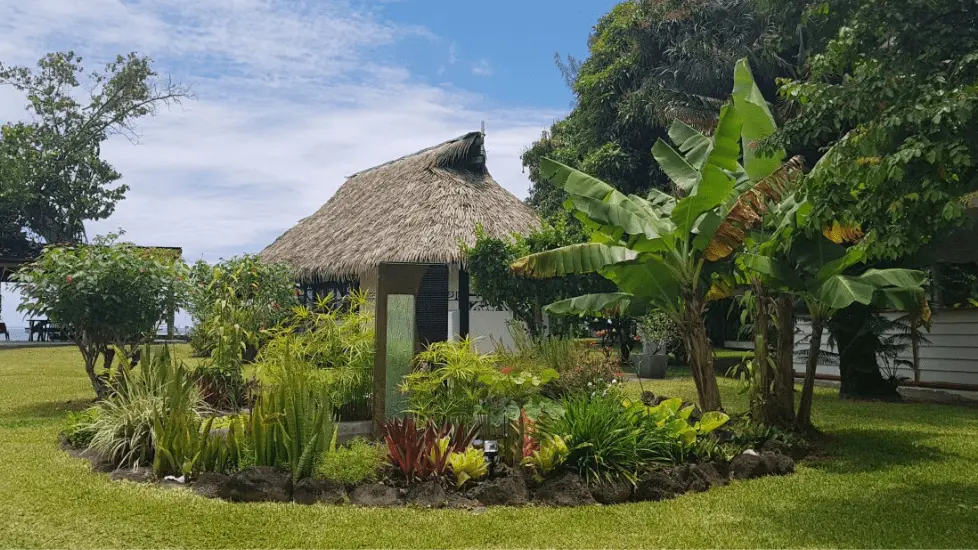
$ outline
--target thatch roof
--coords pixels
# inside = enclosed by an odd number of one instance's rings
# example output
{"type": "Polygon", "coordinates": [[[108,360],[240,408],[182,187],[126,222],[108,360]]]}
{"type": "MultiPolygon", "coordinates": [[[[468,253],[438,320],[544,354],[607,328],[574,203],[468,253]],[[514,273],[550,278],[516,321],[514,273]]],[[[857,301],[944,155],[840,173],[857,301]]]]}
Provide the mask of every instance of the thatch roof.
{"type": "Polygon", "coordinates": [[[494,181],[486,169],[482,132],[473,132],[351,176],[317,212],[301,221],[261,252],[261,261],[286,263],[293,268],[298,279],[307,282],[354,279],[383,262],[423,262],[463,264],[459,243],[474,244],[476,226],[481,224],[487,234],[499,237],[528,232],[540,224],[535,212],[494,181]]]}

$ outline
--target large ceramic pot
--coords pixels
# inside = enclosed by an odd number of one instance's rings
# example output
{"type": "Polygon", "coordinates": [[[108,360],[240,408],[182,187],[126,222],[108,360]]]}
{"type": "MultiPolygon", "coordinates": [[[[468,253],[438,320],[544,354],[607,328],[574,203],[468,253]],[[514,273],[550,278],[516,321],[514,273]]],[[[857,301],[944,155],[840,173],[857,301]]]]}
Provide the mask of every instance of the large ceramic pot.
{"type": "Polygon", "coordinates": [[[664,354],[633,354],[631,358],[635,366],[635,370],[640,378],[653,378],[662,379],[666,377],[666,372],[668,360],[668,356],[664,354]]]}

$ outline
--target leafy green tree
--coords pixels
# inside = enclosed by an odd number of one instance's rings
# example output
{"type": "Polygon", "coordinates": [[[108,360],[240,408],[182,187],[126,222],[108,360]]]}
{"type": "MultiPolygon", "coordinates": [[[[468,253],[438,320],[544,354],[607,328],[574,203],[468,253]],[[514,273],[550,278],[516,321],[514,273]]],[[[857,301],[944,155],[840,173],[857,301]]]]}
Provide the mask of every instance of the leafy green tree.
{"type": "Polygon", "coordinates": [[[669,190],[670,180],[647,153],[658,139],[664,138],[674,117],[702,131],[711,131],[733,82],[731,77],[736,60],[747,56],[764,96],[775,98],[776,78],[793,75],[816,39],[802,24],[802,7],[807,3],[799,0],[775,2],[760,0],[644,0],[621,2],[597,23],[589,41],[589,57],[580,63],[573,59],[562,68],[562,74],[569,79],[577,101],[573,111],[524,152],[523,162],[533,183],[528,202],[546,217],[566,215],[561,206],[567,196],[559,186],[541,176],[538,169],[543,158],[549,158],[599,178],[624,193],[644,194],[649,189],[669,190]]]}
{"type": "Polygon", "coordinates": [[[44,316],[70,336],[83,355],[86,371],[98,398],[104,398],[108,391],[105,376],[96,372],[96,364],[100,354],[107,356],[106,367],[110,366],[113,349],[123,350],[126,362],[132,360],[139,346],[154,336],[159,326],[168,315],[184,304],[186,299],[188,270],[186,264],[170,250],[139,248],[127,243],[116,243],[113,236],[97,239],[93,245],[53,246],[46,248],[38,259],[14,275],[24,299],[18,310],[34,316],[44,316]]]}
{"type": "Polygon", "coordinates": [[[124,197],[128,187],[117,183],[121,176],[101,155],[101,144],[114,135],[122,135],[134,143],[137,139],[135,121],[145,116],[155,114],[159,106],[173,104],[188,96],[187,88],[157,77],[149,58],[135,55],[119,56],[101,71],[82,78],[82,59],[70,51],[65,53],[51,53],[40,59],[35,69],[0,64],[0,84],[10,85],[27,96],[30,121],[5,124],[0,135],[0,216],[7,221],[1,239],[0,249],[16,245],[23,237],[21,227],[48,243],[80,242],[85,236],[84,221],[103,219],[111,215],[117,202],[124,197]]]}
{"type": "Polygon", "coordinates": [[[729,262],[720,261],[743,242],[744,229],[739,225],[745,200],[778,199],[798,171],[793,162],[784,163],[784,151],[762,157],[754,146],[775,131],[774,119],[744,59],[737,63],[732,99],[723,106],[716,129],[710,138],[681,121],[675,121],[669,132],[679,151],[659,140],[652,151],[663,171],[669,175],[677,197],[653,190],[648,199],[633,195],[625,195],[600,180],[549,159],[542,161],[541,170],[551,180],[562,185],[570,197],[568,207],[593,233],[589,242],[523,257],[512,266],[517,272],[539,277],[596,272],[617,285],[618,293],[590,294],[550,305],[548,311],[558,314],[613,311],[641,316],[651,308],[664,312],[678,326],[686,346],[702,409],[717,410],[722,407],[703,315],[710,300],[724,294],[717,283],[723,283],[722,272],[729,271],[729,262]]]}
{"type": "Polygon", "coordinates": [[[876,235],[869,253],[871,258],[895,259],[905,257],[968,218],[962,196],[978,189],[978,138],[973,130],[978,120],[978,96],[974,92],[978,77],[978,11],[971,0],[879,0],[852,2],[858,7],[823,52],[813,57],[808,79],[785,82],[780,95],[796,105],[797,112],[777,137],[777,145],[793,148],[829,148],[808,177],[814,220],[823,227],[835,221],[858,226],[876,235]]]}
{"type": "Polygon", "coordinates": [[[221,368],[238,370],[242,360],[252,360],[257,355],[260,331],[272,328],[285,319],[299,303],[295,283],[289,268],[282,264],[264,264],[254,255],[244,255],[223,261],[213,266],[201,260],[193,265],[191,281],[193,290],[188,310],[195,321],[195,329],[209,342],[202,347],[212,350],[213,362],[221,368]]]}
{"type": "MultiPolygon", "coordinates": [[[[809,15],[813,18],[837,17],[840,9],[849,15],[833,40],[811,60],[808,77],[784,83],[780,95],[792,105],[794,115],[771,145],[813,152],[810,160],[819,160],[807,180],[815,227],[825,227],[836,221],[860,228],[871,236],[868,260],[873,262],[905,259],[949,230],[970,221],[966,213],[969,196],[978,186],[976,123],[978,119],[978,96],[974,91],[978,76],[978,11],[970,0],[839,0],[815,5],[809,15]]],[[[865,328],[883,325],[874,322],[875,310],[867,306],[852,307],[833,318],[832,331],[841,350],[842,391],[851,396],[876,396],[893,391],[880,376],[874,347],[880,336],[865,328]]]]}
{"type": "MultiPolygon", "coordinates": [[[[472,277],[474,289],[485,303],[496,308],[503,308],[513,313],[514,318],[525,326],[531,337],[537,338],[543,335],[545,327],[543,308],[549,303],[585,293],[612,290],[613,286],[602,278],[592,275],[570,275],[550,280],[538,280],[518,275],[510,269],[510,265],[519,258],[530,254],[582,242],[587,239],[582,232],[561,218],[556,218],[553,224],[545,223],[541,228],[526,235],[513,235],[511,239],[501,239],[488,236],[478,227],[476,245],[465,249],[467,267],[472,277]]],[[[551,333],[563,334],[568,328],[557,319],[552,319],[551,333]]]]}

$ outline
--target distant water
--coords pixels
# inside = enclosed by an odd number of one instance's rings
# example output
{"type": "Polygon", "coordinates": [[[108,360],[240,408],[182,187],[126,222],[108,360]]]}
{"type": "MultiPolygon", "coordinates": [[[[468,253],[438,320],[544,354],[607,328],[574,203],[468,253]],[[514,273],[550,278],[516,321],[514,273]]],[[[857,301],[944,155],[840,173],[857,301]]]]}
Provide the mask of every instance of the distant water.
{"type": "MultiPolygon", "coordinates": [[[[28,341],[28,328],[8,325],[7,328],[10,334],[10,341],[28,341]]],[[[186,335],[191,327],[175,327],[176,334],[181,335],[186,335]]],[[[166,335],[166,331],[165,327],[158,331],[158,335],[164,336],[166,335]]],[[[0,340],[6,338],[2,335],[0,335],[0,340]]]]}
{"type": "MultiPolygon", "coordinates": [[[[8,325],[7,328],[10,334],[10,341],[28,341],[28,336],[27,327],[20,327],[12,326],[8,325]]],[[[4,338],[4,336],[0,336],[0,340],[4,338]]]]}

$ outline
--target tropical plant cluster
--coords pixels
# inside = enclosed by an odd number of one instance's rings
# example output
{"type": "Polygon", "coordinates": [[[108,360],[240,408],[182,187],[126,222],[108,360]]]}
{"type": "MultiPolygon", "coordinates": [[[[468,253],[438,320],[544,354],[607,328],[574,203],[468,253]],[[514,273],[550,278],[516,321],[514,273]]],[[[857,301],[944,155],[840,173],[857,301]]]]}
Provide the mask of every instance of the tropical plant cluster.
{"type": "Polygon", "coordinates": [[[619,292],[586,295],[550,304],[546,311],[558,315],[593,313],[643,315],[653,312],[666,317],[682,336],[703,410],[722,409],[704,317],[709,302],[738,293],[753,317],[755,355],[747,371],[754,419],[759,423],[810,428],[810,407],[822,325],[838,311],[854,306],[883,307],[909,311],[926,321],[928,314],[923,287],[927,276],[911,269],[861,269],[873,240],[857,227],[836,221],[829,225],[813,223],[807,189],[799,184],[804,171],[801,157],[788,158],[783,149],[759,147],[778,130],[774,118],[744,58],[736,63],[730,99],[723,105],[711,136],[677,119],[668,131],[675,148],[659,139],[651,152],[672,183],[670,193],[654,190],[646,196],[625,195],[600,180],[547,158],[541,162],[541,173],[563,187],[569,197],[566,206],[591,232],[590,242],[525,256],[512,264],[515,271],[533,277],[563,276],[569,273],[598,273],[616,285],[619,292]],[[795,307],[803,301],[812,317],[814,335],[799,411],[794,410],[794,355],[795,307]]]}

